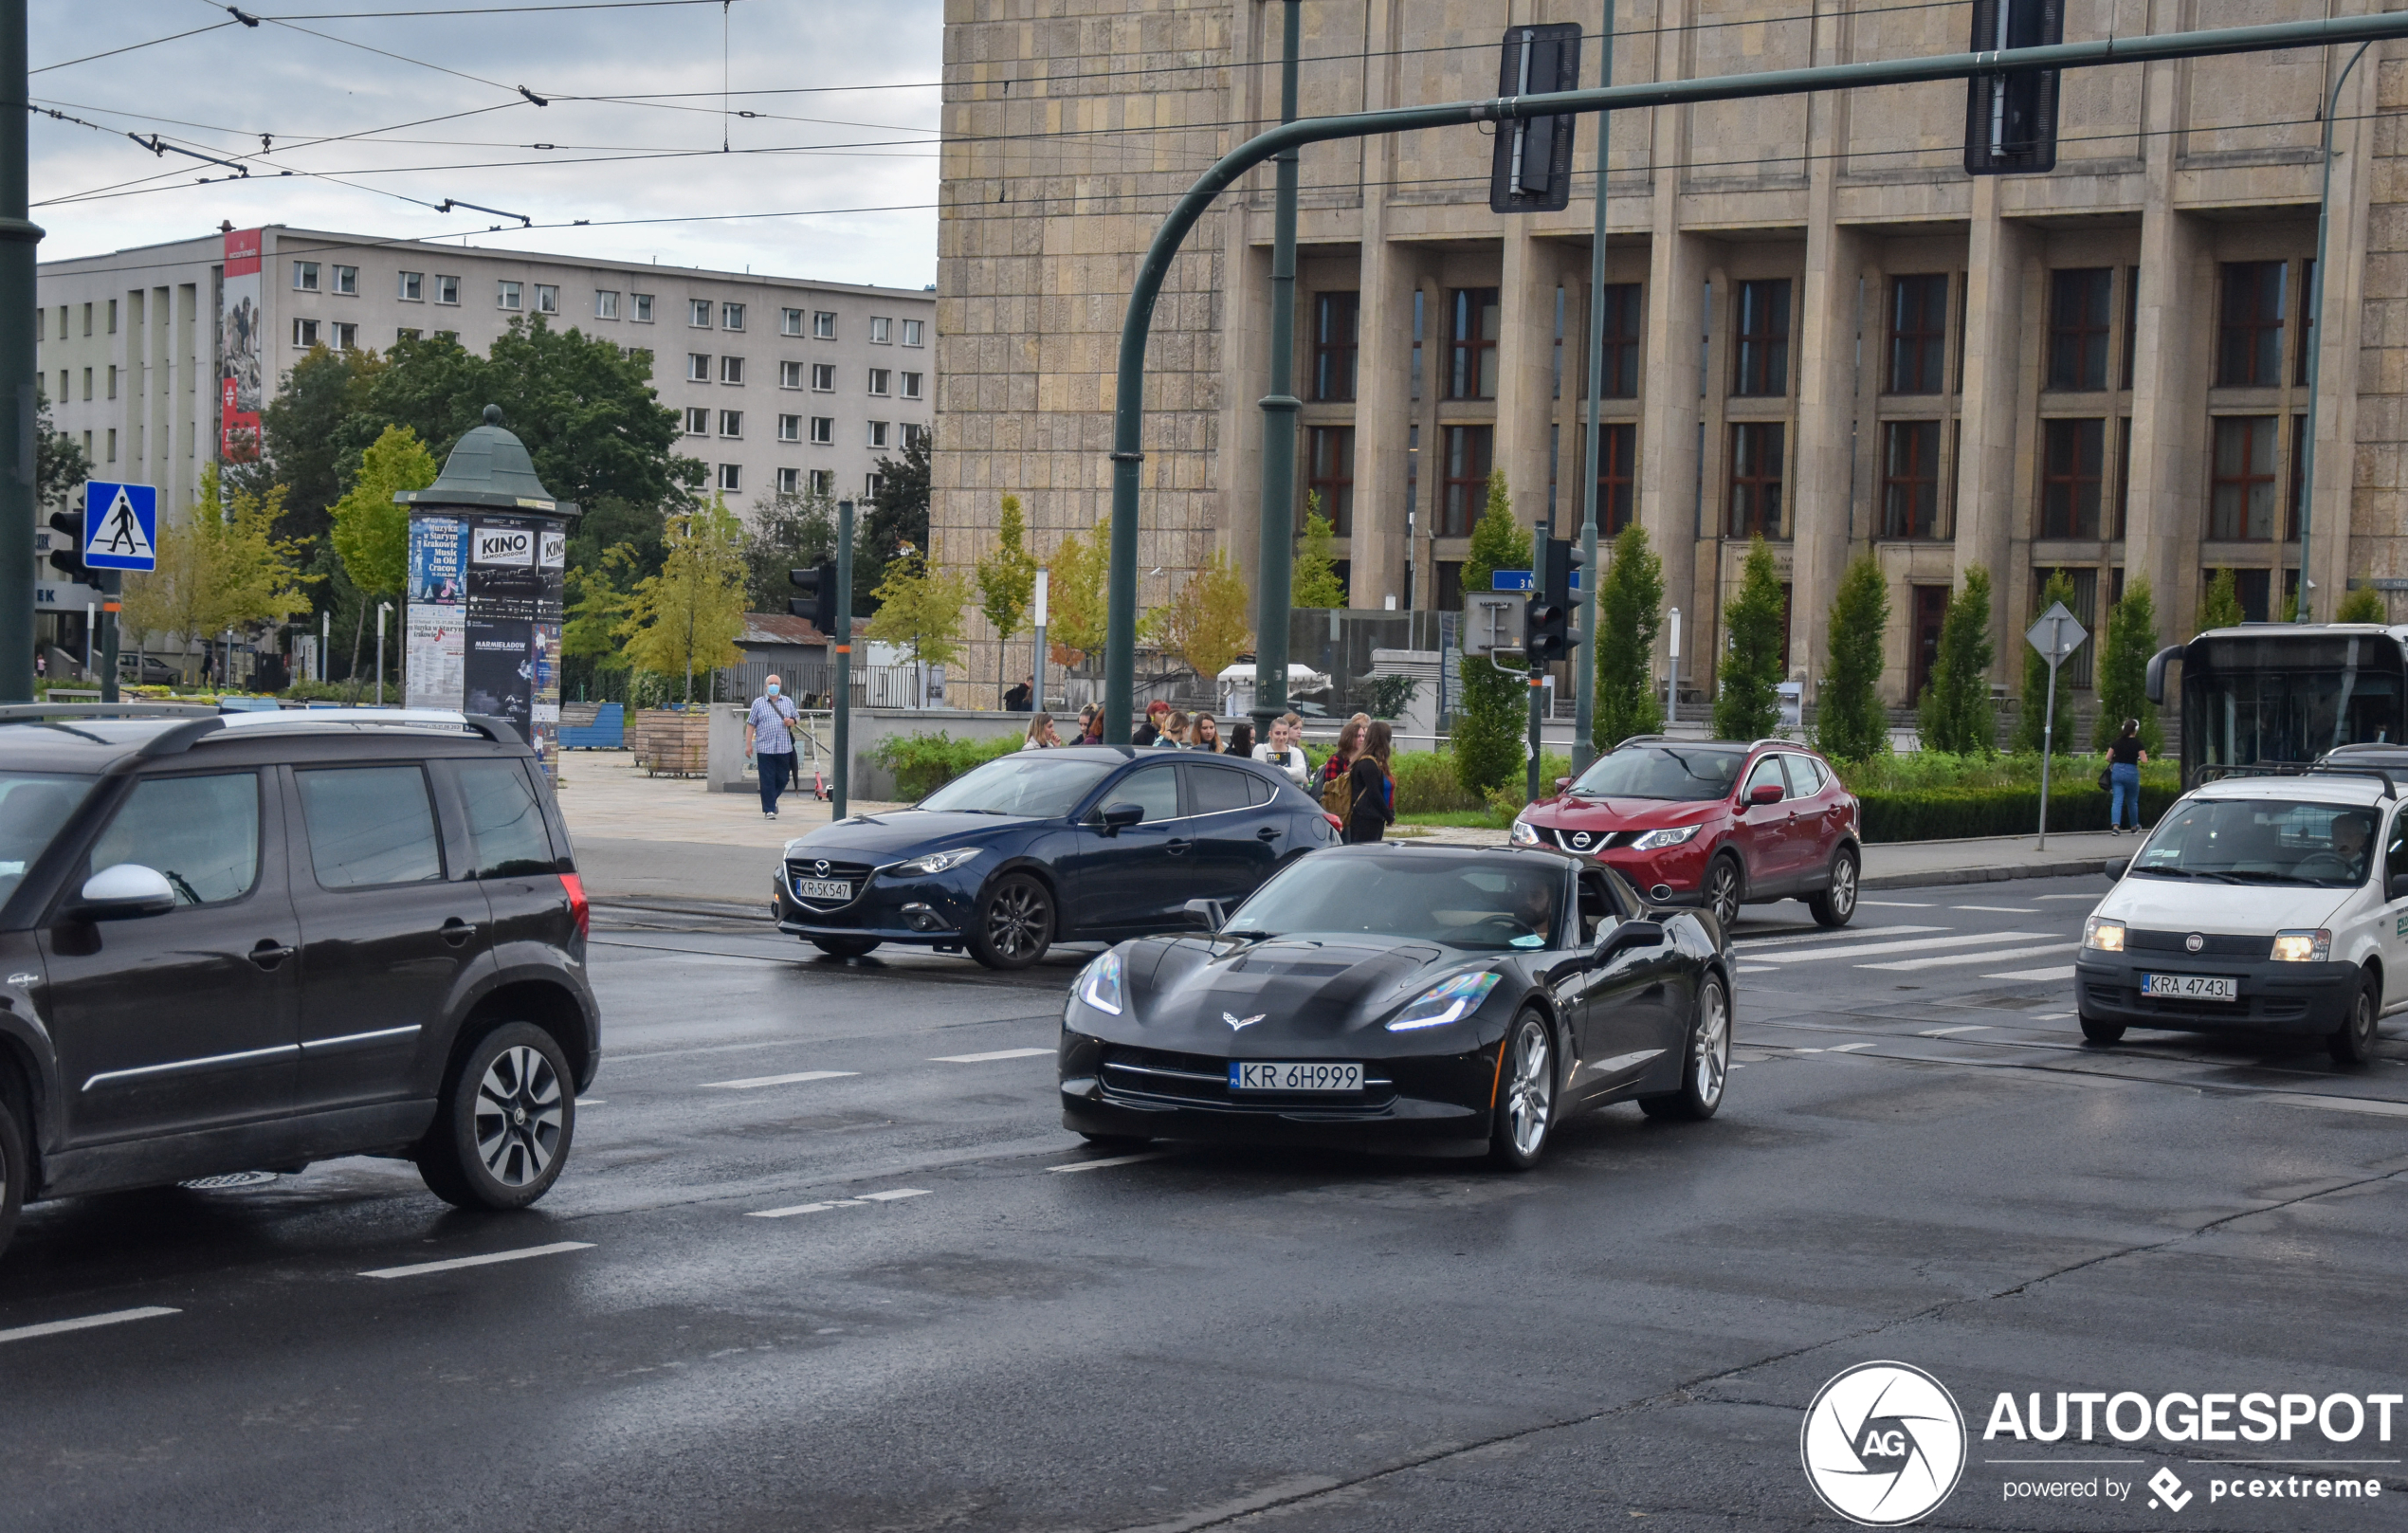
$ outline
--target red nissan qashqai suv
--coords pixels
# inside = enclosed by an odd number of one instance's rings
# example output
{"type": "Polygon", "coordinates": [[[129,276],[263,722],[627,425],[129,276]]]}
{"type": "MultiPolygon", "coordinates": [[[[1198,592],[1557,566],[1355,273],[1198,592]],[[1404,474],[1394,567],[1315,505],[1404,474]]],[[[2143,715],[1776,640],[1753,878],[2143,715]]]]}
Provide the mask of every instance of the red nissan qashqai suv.
{"type": "Polygon", "coordinates": [[[1773,739],[1747,743],[1637,737],[1622,743],[1553,796],[1525,808],[1511,829],[1514,845],[1554,847],[1613,867],[1655,902],[1703,904],[1727,928],[1742,903],[1802,897],[1821,925],[1845,926],[1855,909],[1861,863],[1859,806],[1829,763],[1805,746],[1773,739]]]}

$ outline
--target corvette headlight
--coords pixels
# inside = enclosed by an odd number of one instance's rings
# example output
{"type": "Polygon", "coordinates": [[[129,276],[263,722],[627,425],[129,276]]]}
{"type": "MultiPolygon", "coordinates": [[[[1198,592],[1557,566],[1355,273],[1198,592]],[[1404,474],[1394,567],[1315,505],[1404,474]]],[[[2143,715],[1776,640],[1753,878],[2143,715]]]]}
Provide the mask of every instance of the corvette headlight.
{"type": "Polygon", "coordinates": [[[1502,978],[1494,972],[1461,974],[1437,985],[1417,997],[1386,1025],[1388,1031],[1413,1031],[1450,1024],[1474,1013],[1502,978]]]}
{"type": "Polygon", "coordinates": [[[2094,915],[2086,920],[2083,946],[2093,951],[2120,953],[2125,950],[2125,929],[2123,922],[2102,919],[2094,915]]]}
{"type": "Polygon", "coordinates": [[[2330,954],[2331,935],[2329,929],[2279,931],[2274,937],[2271,956],[2274,961],[2327,962],[2330,954]]]}
{"type": "Polygon", "coordinates": [[[938,873],[960,866],[975,857],[981,849],[974,847],[963,847],[929,853],[895,864],[888,871],[905,875],[921,875],[938,873]]]}
{"type": "Polygon", "coordinates": [[[1648,831],[1633,843],[1633,849],[1646,851],[1666,849],[1687,843],[1698,833],[1701,826],[1693,824],[1686,827],[1668,828],[1648,831]]]}
{"type": "Polygon", "coordinates": [[[1108,951],[1089,964],[1075,982],[1074,993],[1089,1007],[1118,1016],[1122,1013],[1122,961],[1118,952],[1108,951]]]}
{"type": "Polygon", "coordinates": [[[1527,822],[1517,817],[1511,825],[1510,839],[1512,845],[1535,847],[1541,844],[1536,828],[1527,822]]]}

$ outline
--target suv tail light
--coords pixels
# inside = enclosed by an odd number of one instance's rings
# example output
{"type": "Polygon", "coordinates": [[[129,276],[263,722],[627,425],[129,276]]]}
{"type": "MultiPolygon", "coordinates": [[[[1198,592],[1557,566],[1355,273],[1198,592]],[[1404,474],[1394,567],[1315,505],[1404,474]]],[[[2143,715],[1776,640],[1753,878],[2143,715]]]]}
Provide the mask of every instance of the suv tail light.
{"type": "Polygon", "coordinates": [[[566,894],[578,937],[583,940],[590,936],[590,906],[579,876],[574,873],[561,873],[559,877],[566,894]]]}

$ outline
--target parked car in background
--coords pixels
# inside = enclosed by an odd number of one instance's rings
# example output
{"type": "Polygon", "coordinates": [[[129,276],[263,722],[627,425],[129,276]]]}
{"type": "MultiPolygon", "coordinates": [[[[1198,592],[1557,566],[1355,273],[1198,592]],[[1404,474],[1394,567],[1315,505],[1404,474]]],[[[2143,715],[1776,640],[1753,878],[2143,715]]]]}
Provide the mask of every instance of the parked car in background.
{"type": "Polygon", "coordinates": [[[119,659],[119,680],[146,685],[173,684],[181,681],[181,671],[156,656],[137,652],[120,652],[119,659]]]}

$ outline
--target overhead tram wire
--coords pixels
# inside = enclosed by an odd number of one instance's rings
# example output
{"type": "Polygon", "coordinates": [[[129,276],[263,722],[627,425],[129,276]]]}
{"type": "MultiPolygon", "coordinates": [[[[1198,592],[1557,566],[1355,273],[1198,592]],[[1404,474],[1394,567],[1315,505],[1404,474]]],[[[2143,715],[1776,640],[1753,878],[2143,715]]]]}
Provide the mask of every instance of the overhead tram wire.
{"type": "Polygon", "coordinates": [[[234,20],[228,20],[166,36],[28,69],[29,76],[114,57],[238,25],[234,20]]]}

